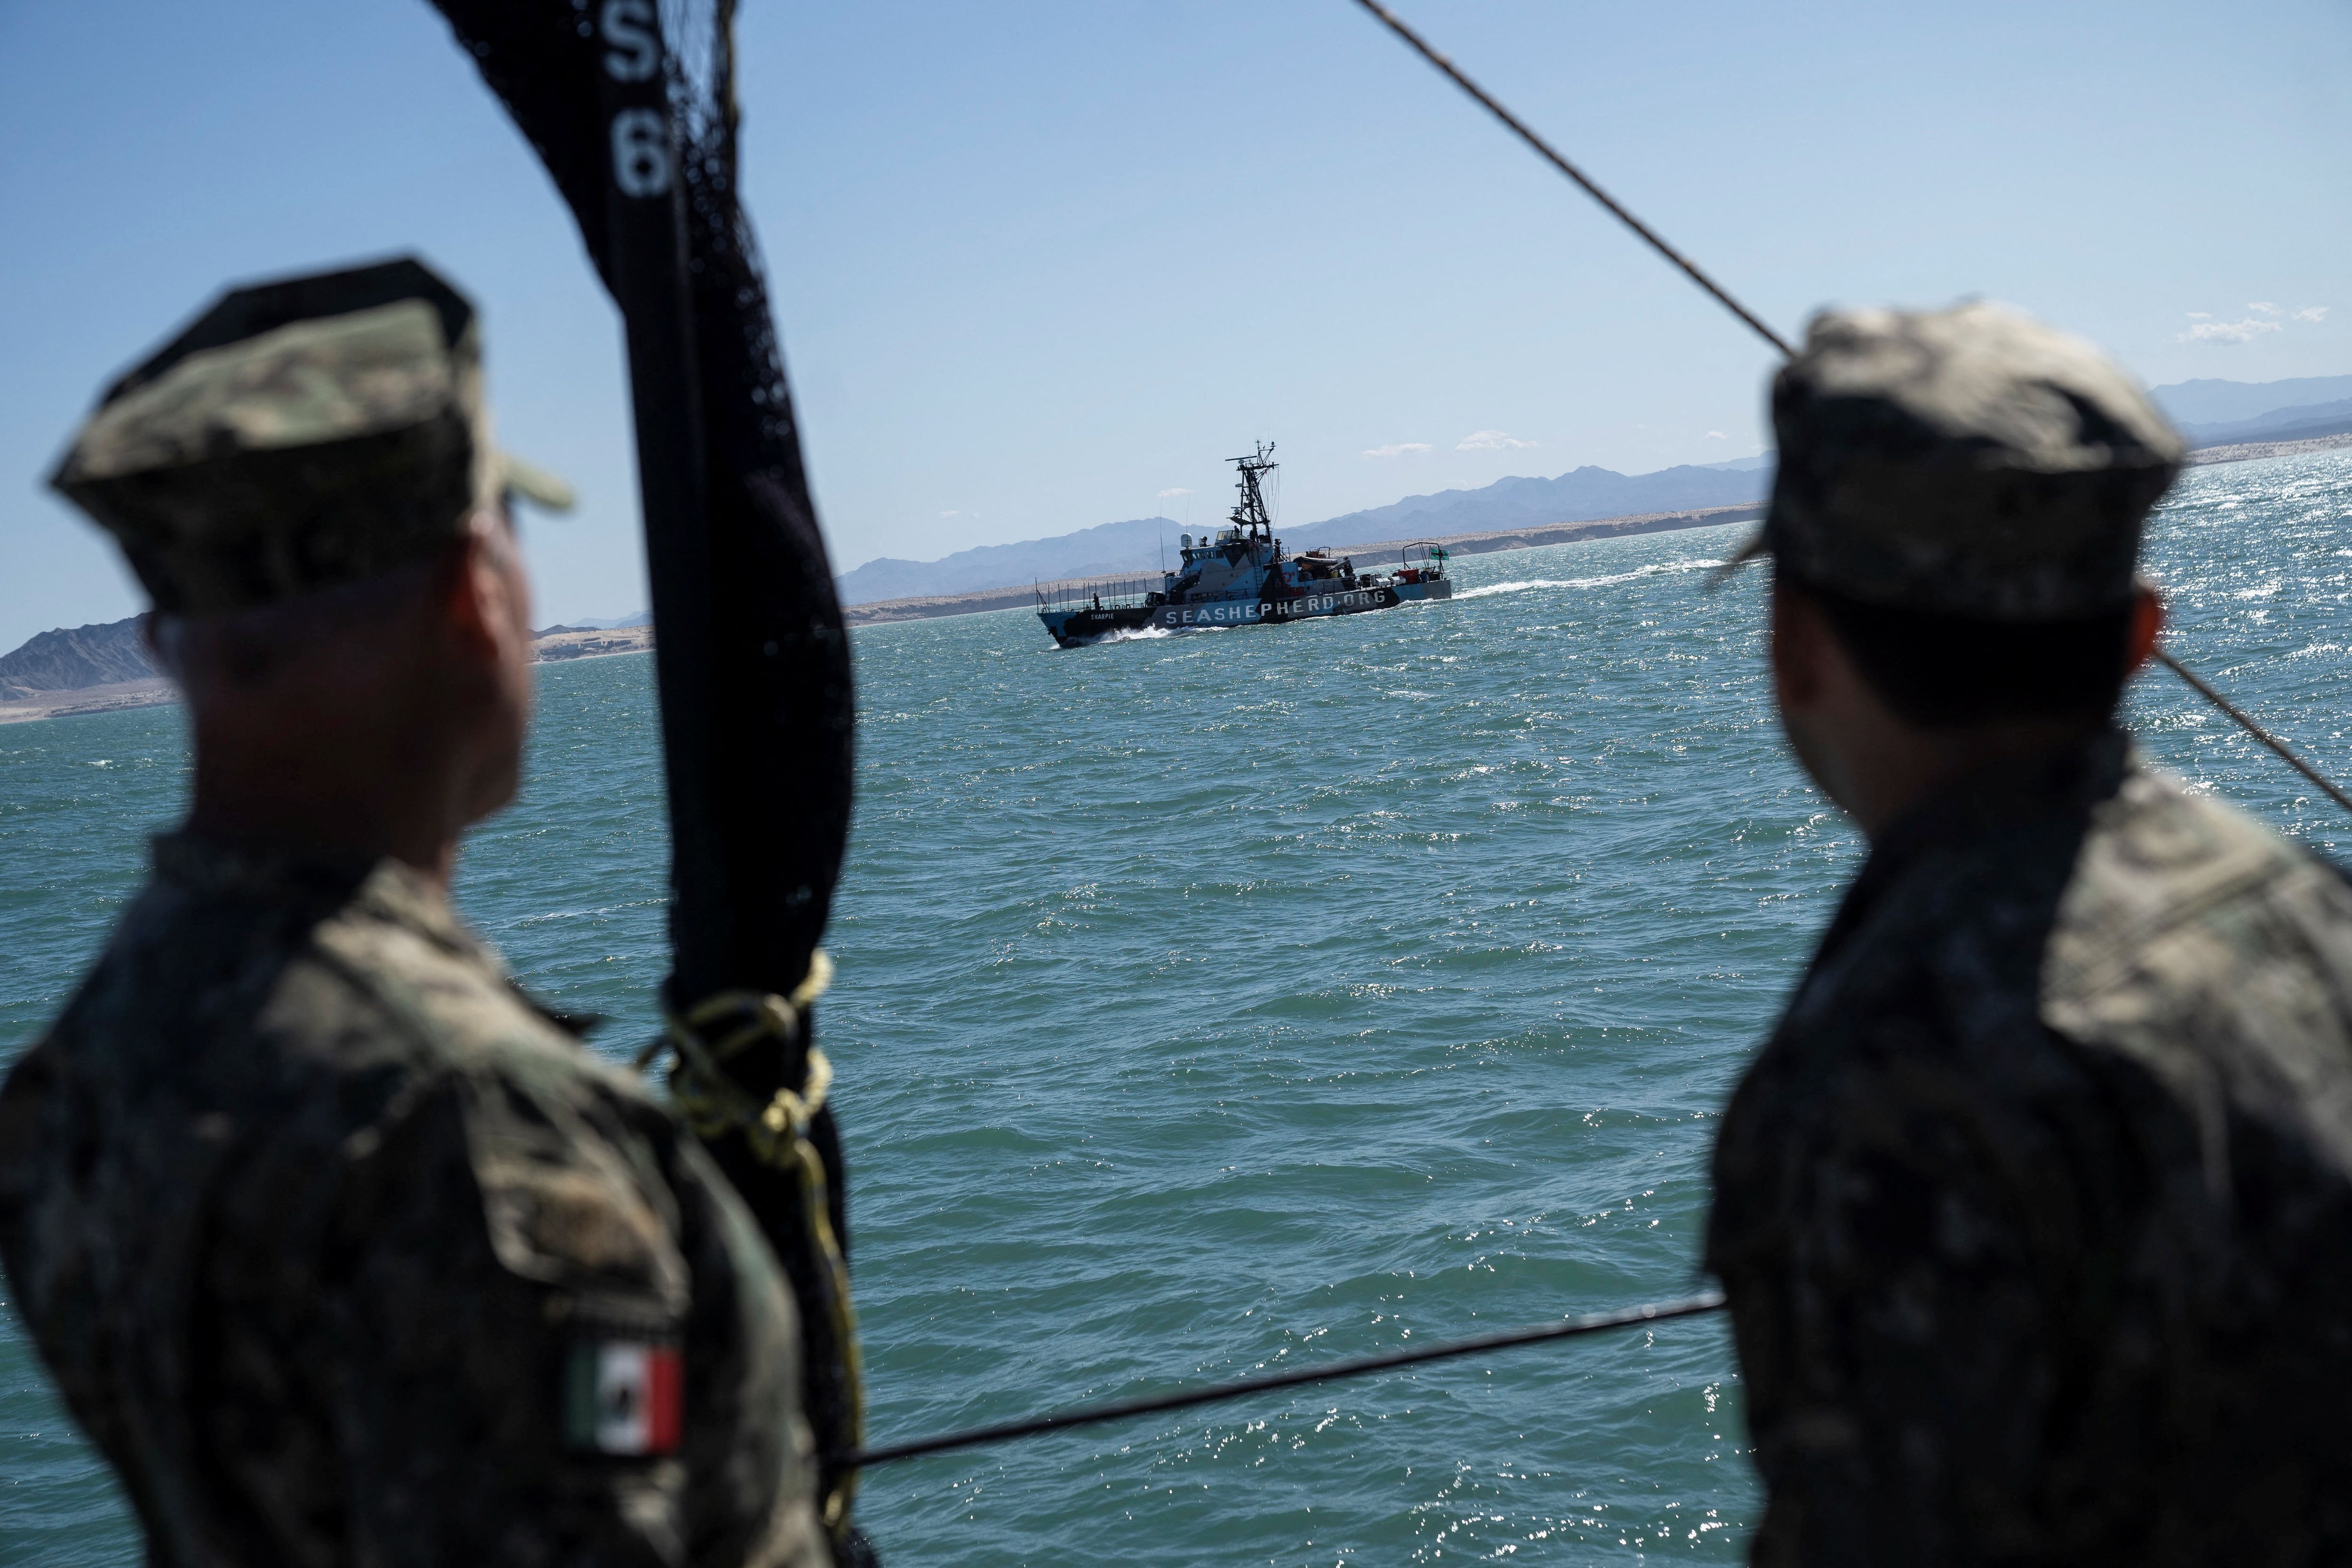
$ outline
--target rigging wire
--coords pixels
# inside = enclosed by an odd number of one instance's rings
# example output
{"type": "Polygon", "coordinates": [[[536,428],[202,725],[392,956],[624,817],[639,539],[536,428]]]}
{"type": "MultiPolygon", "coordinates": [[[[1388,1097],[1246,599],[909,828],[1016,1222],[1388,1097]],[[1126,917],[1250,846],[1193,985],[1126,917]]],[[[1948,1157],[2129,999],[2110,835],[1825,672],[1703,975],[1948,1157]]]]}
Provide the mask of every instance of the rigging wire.
{"type": "Polygon", "coordinates": [[[1793,358],[1795,350],[1783,338],[1685,255],[1680,252],[1456,67],[1379,0],[1355,0],[1547,161],[1782,354],[1793,358]]]}
{"type": "Polygon", "coordinates": [[[2158,647],[2152,655],[2200,695],[2291,766],[2347,812],[2352,812],[2352,799],[2224,695],[2168,653],[2158,647]]]}
{"type": "MultiPolygon", "coordinates": [[[[1727,1301],[1719,1291],[1689,1298],[1567,1319],[1560,1322],[1134,1399],[1086,1406],[890,1445],[861,1448],[833,1458],[841,1472],[1008,1441],[1060,1430],[1248,1397],[1263,1393],[1635,1325],[1723,1311],[1727,1301]]],[[[1355,0],[1509,130],[1780,352],[1792,358],[1795,350],[1782,337],[1453,64],[1378,0],[1355,0]]],[[[2337,804],[2352,813],[2352,799],[2233,703],[2160,647],[2153,656],[2199,695],[2302,774],[2337,804]]]]}
{"type": "MultiPolygon", "coordinates": [[[[1657,252],[1788,359],[1795,356],[1791,345],[1711,277],[1602,188],[1378,0],[1354,1],[1657,252]]],[[[2197,694],[2289,764],[2348,812],[2352,812],[2352,799],[2213,686],[2196,674],[2172,654],[2158,648],[2153,655],[2197,694]]]]}
{"type": "Polygon", "coordinates": [[[1550,1341],[1719,1311],[1727,1302],[1720,1291],[1683,1299],[1571,1318],[1557,1323],[1349,1360],[1261,1377],[1244,1379],[1130,1400],[1075,1408],[1041,1416],[978,1427],[904,1443],[861,1449],[840,1457],[835,1462],[844,1470],[1015,1439],[1052,1431],[1242,1398],[1265,1392],[1458,1357],[1487,1351],[1550,1341]]]}

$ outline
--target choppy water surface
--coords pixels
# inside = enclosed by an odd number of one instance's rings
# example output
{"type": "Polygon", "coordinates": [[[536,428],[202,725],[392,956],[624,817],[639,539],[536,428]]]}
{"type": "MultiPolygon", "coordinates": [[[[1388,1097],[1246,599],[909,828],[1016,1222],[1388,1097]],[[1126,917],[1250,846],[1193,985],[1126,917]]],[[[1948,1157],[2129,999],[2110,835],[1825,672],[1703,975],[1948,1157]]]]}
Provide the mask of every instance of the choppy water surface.
{"type": "MultiPolygon", "coordinates": [[[[824,1019],[851,1144],[856,1262],[878,1440],[1671,1295],[1693,1287],[1713,1119],[1823,922],[1858,845],[1781,756],[1759,676],[1756,582],[1702,591],[1736,532],[1710,529],[1464,559],[1456,601],[1345,620],[1055,651],[1025,612],[883,626],[858,632],[864,794],[832,943],[842,976],[824,1019]]],[[[1706,1319],[876,1471],[862,1509],[894,1563],[1391,1563],[1462,1557],[1571,1563],[1738,1559],[1758,1505],[1726,1334],[1706,1319]]],[[[526,799],[472,841],[460,901],[537,989],[615,1017],[607,1051],[642,1039],[659,973],[663,842],[646,660],[550,667],[526,799]]],[[[2174,649],[2347,776],[2342,716],[2352,667],[2352,455],[2199,471],[2160,518],[2151,556],[2174,597],[2174,649]]],[[[186,785],[181,718],[163,709],[0,728],[0,1061],[13,1058],[58,1004],[137,873],[144,832],[173,817],[186,785]]],[[[14,1318],[0,1313],[0,1561],[84,1565],[135,1560],[120,1500],[47,1393],[14,1318]]],[[[2352,824],[2176,685],[2146,680],[2133,717],[2158,758],[2334,853],[2352,824]]]]}

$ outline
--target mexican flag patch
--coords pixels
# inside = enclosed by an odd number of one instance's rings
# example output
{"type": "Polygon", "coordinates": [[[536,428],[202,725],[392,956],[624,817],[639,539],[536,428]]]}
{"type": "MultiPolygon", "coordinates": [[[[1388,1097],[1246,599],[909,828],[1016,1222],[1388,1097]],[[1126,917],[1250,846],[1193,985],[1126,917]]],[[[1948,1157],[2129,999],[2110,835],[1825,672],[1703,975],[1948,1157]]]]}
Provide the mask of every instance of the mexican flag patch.
{"type": "Polygon", "coordinates": [[[675,1453],[681,1438],[683,1406],[682,1358],[675,1343],[613,1338],[576,1340],[567,1360],[564,1395],[564,1419],[567,1445],[578,1449],[627,1457],[675,1453]]]}

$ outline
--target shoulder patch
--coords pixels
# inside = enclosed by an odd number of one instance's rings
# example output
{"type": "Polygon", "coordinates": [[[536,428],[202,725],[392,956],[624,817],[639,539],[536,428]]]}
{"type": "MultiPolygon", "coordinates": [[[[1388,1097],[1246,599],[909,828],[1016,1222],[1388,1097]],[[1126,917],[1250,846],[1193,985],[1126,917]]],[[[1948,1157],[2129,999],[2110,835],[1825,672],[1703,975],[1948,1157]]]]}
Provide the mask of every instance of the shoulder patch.
{"type": "Polygon", "coordinates": [[[625,1122],[601,1113],[592,1087],[583,1076],[565,1092],[562,1085],[532,1086],[509,1080],[469,1080],[465,1106],[468,1151],[493,1249],[501,1263],[515,1274],[572,1292],[629,1300],[667,1314],[684,1311],[690,1291],[688,1268],[677,1239],[678,1217],[653,1157],[625,1122]]]}
{"type": "Polygon", "coordinates": [[[587,1167],[584,1164],[557,1165],[527,1158],[478,1159],[476,1176],[482,1188],[493,1243],[503,1262],[519,1273],[541,1279],[572,1273],[651,1286],[658,1284],[670,1239],[655,1210],[618,1173],[587,1167]]]}

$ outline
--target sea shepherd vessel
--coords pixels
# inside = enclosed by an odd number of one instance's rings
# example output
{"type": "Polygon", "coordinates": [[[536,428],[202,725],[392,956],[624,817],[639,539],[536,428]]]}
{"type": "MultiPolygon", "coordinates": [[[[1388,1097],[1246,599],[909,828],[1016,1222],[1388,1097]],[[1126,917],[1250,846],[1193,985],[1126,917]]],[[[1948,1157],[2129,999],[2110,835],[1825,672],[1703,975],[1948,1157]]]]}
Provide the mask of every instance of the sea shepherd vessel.
{"type": "Polygon", "coordinates": [[[1239,468],[1239,500],[1230,516],[1230,526],[1212,538],[1181,535],[1181,570],[1163,572],[1157,591],[1136,584],[1122,591],[1082,584],[1039,590],[1039,619],[1059,644],[1068,648],[1121,632],[1237,626],[1342,615],[1393,607],[1404,601],[1451,598],[1444,549],[1432,545],[1406,546],[1394,571],[1360,571],[1350,558],[1333,559],[1326,549],[1287,557],[1274,533],[1262,495],[1262,477],[1278,465],[1269,461],[1274,445],[1258,443],[1252,455],[1231,459],[1239,468]]]}

